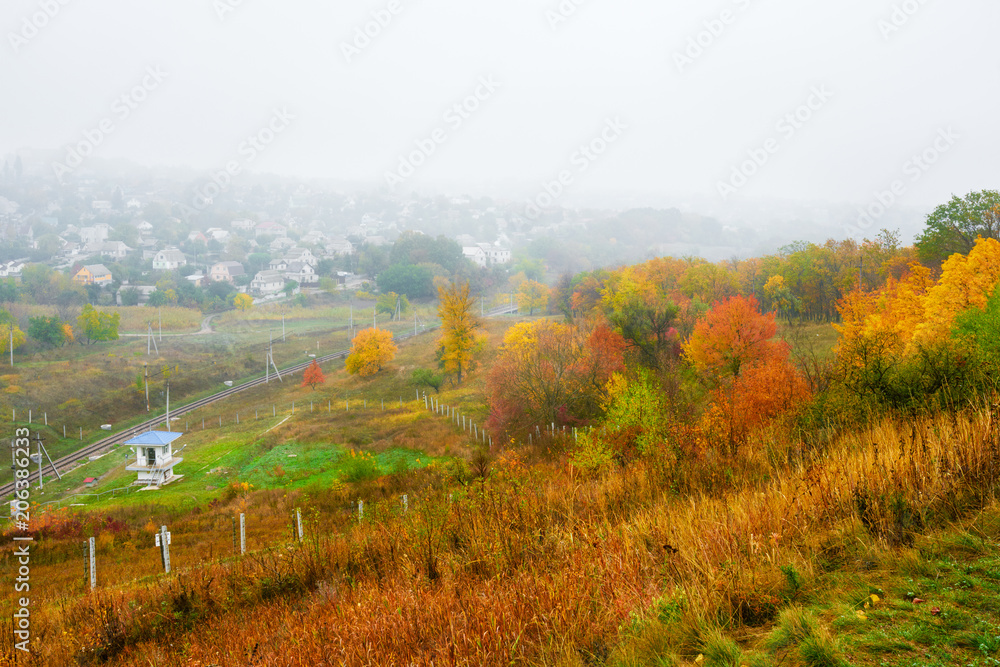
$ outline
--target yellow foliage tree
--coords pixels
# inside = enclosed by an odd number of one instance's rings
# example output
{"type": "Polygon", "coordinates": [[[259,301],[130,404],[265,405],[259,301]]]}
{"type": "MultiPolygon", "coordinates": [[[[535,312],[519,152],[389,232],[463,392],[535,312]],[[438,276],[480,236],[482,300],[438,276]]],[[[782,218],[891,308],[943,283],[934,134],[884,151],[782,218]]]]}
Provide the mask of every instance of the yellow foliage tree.
{"type": "Polygon", "coordinates": [[[234,306],[242,312],[245,312],[253,307],[253,299],[250,295],[243,293],[235,295],[234,300],[234,306]]]}
{"type": "Polygon", "coordinates": [[[26,335],[17,325],[10,321],[0,325],[0,353],[10,354],[11,348],[16,349],[22,346],[26,341],[26,335]]]}
{"type": "Polygon", "coordinates": [[[520,285],[518,289],[518,304],[521,312],[527,312],[529,316],[534,314],[535,310],[544,310],[547,306],[551,291],[546,285],[533,280],[525,280],[520,285]]]}
{"type": "Polygon", "coordinates": [[[923,321],[916,326],[913,333],[911,351],[918,346],[924,347],[947,340],[958,314],[973,307],[983,310],[1000,277],[1000,242],[992,238],[985,239],[980,237],[968,255],[954,254],[943,263],[941,276],[937,284],[928,291],[923,306],[923,321]]]}
{"type": "Polygon", "coordinates": [[[441,356],[445,371],[456,375],[458,384],[462,381],[463,374],[471,368],[475,352],[481,347],[484,337],[480,330],[481,324],[480,319],[475,313],[475,300],[471,297],[468,281],[461,285],[454,283],[439,287],[439,304],[438,313],[441,318],[443,334],[440,340],[441,356]]]}
{"type": "Polygon", "coordinates": [[[386,330],[369,328],[360,331],[352,342],[352,349],[346,360],[346,369],[350,374],[362,377],[368,377],[376,374],[387,364],[393,360],[398,350],[393,341],[393,334],[386,330]]]}

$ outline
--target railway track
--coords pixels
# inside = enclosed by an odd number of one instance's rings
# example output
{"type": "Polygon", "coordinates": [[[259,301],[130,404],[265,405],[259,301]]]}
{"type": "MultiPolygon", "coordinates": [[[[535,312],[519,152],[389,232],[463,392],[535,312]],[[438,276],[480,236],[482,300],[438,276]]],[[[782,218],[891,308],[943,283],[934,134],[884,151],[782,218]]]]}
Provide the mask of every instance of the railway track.
{"type": "MultiPolygon", "coordinates": [[[[55,467],[61,470],[65,467],[127,440],[137,434],[151,429],[162,422],[166,415],[161,415],[95,442],[54,461],[55,467]]],[[[188,413],[265,383],[266,377],[260,377],[181,406],[171,410],[171,417],[188,413]]],[[[342,350],[315,358],[317,362],[321,363],[346,357],[350,350],[342,350]]],[[[313,362],[311,357],[309,360],[281,370],[282,374],[294,374],[302,371],[313,362]]],[[[14,481],[0,486],[0,499],[12,495],[15,489],[14,481]]],[[[419,333],[410,333],[396,337],[396,340],[403,341],[434,330],[438,327],[430,327],[419,333]]],[[[29,482],[37,481],[39,472],[36,470],[29,475],[29,482]]]]}

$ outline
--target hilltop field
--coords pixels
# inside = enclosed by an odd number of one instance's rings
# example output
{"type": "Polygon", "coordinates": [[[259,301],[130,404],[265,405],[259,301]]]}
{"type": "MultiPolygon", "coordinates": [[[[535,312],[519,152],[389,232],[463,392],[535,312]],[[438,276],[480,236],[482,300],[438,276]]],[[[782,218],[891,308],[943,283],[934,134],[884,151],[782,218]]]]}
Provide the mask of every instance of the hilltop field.
{"type": "MultiPolygon", "coordinates": [[[[766,311],[753,296],[736,293],[703,300],[672,291],[692,265],[666,258],[578,279],[569,289],[563,313],[485,319],[477,327],[460,285],[441,292],[442,328],[412,337],[368,376],[350,375],[340,359],[322,366],[325,379],[311,388],[290,375],[178,418],[181,479],[157,490],[136,490],[121,446],[32,492],[31,619],[33,653],[16,664],[9,633],[0,634],[6,665],[705,665],[709,666],[1000,665],[1000,404],[995,393],[1000,242],[981,241],[934,273],[915,264],[877,289],[849,293],[841,300],[836,323],[790,313],[779,290],[766,311]],[[91,591],[82,544],[95,537],[98,587],[91,591]],[[155,535],[164,525],[170,533],[171,572],[166,575],[155,535]],[[236,537],[241,516],[246,524],[246,554],[236,537]]],[[[288,358],[305,359],[315,331],[304,325],[285,341],[288,358]]],[[[0,571],[17,568],[10,527],[0,554],[0,571]]],[[[134,341],[104,348],[105,353],[136,349],[134,341]]],[[[219,326],[258,330],[261,325],[234,321],[219,326]]],[[[336,347],[338,333],[328,333],[319,347],[336,347]]]]}

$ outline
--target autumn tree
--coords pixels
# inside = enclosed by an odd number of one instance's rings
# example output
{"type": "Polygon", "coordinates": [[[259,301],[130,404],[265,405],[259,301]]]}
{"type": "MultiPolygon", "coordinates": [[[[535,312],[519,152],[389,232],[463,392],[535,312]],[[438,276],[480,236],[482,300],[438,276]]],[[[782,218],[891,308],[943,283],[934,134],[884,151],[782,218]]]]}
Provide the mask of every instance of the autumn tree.
{"type": "Polygon", "coordinates": [[[623,371],[627,343],[618,333],[603,325],[589,329],[543,320],[538,322],[517,324],[507,331],[499,354],[488,375],[486,391],[490,409],[489,426],[498,432],[507,434],[547,424],[570,425],[585,423],[600,415],[607,384],[613,373],[623,371]]]}
{"type": "Polygon", "coordinates": [[[91,304],[86,304],[77,319],[79,328],[86,338],[89,345],[95,342],[118,340],[118,329],[120,322],[120,313],[112,314],[96,310],[91,304]]]}
{"type": "Polygon", "coordinates": [[[484,335],[480,332],[481,322],[475,311],[475,300],[471,297],[468,281],[460,285],[453,282],[439,287],[439,303],[438,312],[441,319],[443,335],[440,341],[440,359],[446,373],[454,374],[459,385],[464,374],[471,369],[475,353],[481,346],[484,335]]]}
{"type": "Polygon", "coordinates": [[[376,374],[387,364],[393,360],[398,349],[394,343],[392,333],[383,329],[368,328],[360,331],[352,341],[352,349],[345,362],[348,373],[362,377],[368,377],[376,374]]]}
{"type": "Polygon", "coordinates": [[[519,284],[517,297],[519,309],[522,313],[526,312],[531,317],[537,309],[539,311],[544,311],[547,306],[551,291],[547,286],[539,282],[532,280],[525,280],[519,284]]]}
{"type": "Polygon", "coordinates": [[[249,310],[253,307],[253,299],[250,295],[243,293],[239,293],[234,296],[233,303],[234,307],[242,312],[245,312],[249,310]]]}
{"type": "Polygon", "coordinates": [[[697,324],[690,340],[684,346],[684,354],[697,370],[706,374],[713,389],[713,408],[707,415],[708,419],[717,418],[710,426],[723,435],[732,454],[743,441],[750,429],[804,399],[808,394],[806,383],[796,372],[789,360],[789,346],[783,341],[773,339],[776,333],[774,313],[761,314],[753,297],[734,297],[714,305],[708,315],[697,324]]]}
{"type": "Polygon", "coordinates": [[[842,385],[861,405],[907,411],[924,409],[932,402],[942,405],[955,405],[966,400],[982,376],[985,362],[982,332],[988,331],[989,301],[1000,279],[1000,243],[995,239],[979,239],[967,255],[954,254],[943,263],[940,279],[934,281],[931,270],[919,264],[911,264],[906,275],[899,279],[889,277],[884,287],[876,291],[851,293],[841,301],[842,324],[836,326],[840,336],[836,350],[837,364],[842,385]]]}
{"type": "Polygon", "coordinates": [[[19,328],[17,320],[12,314],[5,310],[0,310],[0,354],[10,354],[12,348],[17,349],[23,345],[26,341],[26,337],[23,331],[19,328]]]}
{"type": "Polygon", "coordinates": [[[325,377],[321,369],[317,360],[313,359],[312,363],[306,368],[303,374],[303,381],[301,385],[302,387],[308,386],[314,390],[316,386],[325,382],[325,377]]]}
{"type": "Polygon", "coordinates": [[[699,321],[690,340],[683,347],[684,353],[696,369],[709,374],[718,379],[739,375],[745,365],[767,358],[779,344],[772,341],[777,329],[773,313],[763,314],[759,312],[756,299],[752,297],[734,297],[715,304],[706,317],[699,321]]]}
{"type": "Polygon", "coordinates": [[[703,426],[709,431],[715,431],[719,438],[728,442],[731,453],[735,453],[737,447],[744,443],[752,430],[807,400],[810,395],[808,384],[789,360],[787,347],[774,347],[770,356],[750,363],[744,367],[740,375],[728,378],[711,392],[712,403],[703,420],[703,426]]]}
{"type": "Polygon", "coordinates": [[[610,277],[602,292],[602,305],[607,318],[616,328],[639,352],[643,363],[651,367],[659,367],[679,338],[674,325],[680,309],[676,303],[649,276],[643,275],[633,266],[610,277]]]}
{"type": "Polygon", "coordinates": [[[614,373],[607,385],[603,421],[600,427],[581,434],[571,460],[576,466],[596,472],[614,462],[623,465],[638,457],[655,453],[667,454],[666,460],[670,461],[677,444],[669,442],[669,411],[666,397],[658,386],[649,370],[640,368],[632,379],[621,373],[614,373]]]}

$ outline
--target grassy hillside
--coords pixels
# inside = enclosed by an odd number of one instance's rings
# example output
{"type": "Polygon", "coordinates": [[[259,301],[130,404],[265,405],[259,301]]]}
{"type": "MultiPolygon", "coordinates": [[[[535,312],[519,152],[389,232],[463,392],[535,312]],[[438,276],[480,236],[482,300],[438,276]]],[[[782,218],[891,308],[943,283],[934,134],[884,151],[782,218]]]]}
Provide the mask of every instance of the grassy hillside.
{"type": "MultiPolygon", "coordinates": [[[[78,449],[82,443],[92,442],[107,435],[99,426],[109,423],[119,430],[142,420],[147,413],[143,377],[149,373],[150,415],[163,414],[166,400],[164,368],[169,370],[173,406],[225,389],[223,381],[235,381],[263,375],[268,341],[273,339],[274,360],[280,366],[292,365],[308,359],[307,354],[325,354],[350,348],[349,309],[320,304],[313,308],[288,308],[278,305],[233,315],[211,335],[168,336],[156,341],[159,350],[147,355],[148,343],[145,337],[123,337],[117,341],[86,346],[74,345],[58,348],[17,363],[0,376],[0,424],[27,426],[30,412],[32,430],[40,429],[54,458],[78,449]],[[282,340],[281,314],[286,313],[285,336],[282,340]]],[[[383,322],[379,325],[400,334],[413,332],[413,321],[383,322]]],[[[420,324],[429,328],[436,323],[428,306],[416,307],[420,324]]],[[[0,470],[0,484],[10,480],[10,471],[5,467],[0,470]]]]}
{"type": "MultiPolygon", "coordinates": [[[[32,560],[38,664],[284,664],[833,665],[996,664],[1000,656],[1000,505],[1000,451],[994,406],[908,421],[885,419],[851,431],[813,435],[807,445],[776,428],[759,432],[733,457],[701,449],[680,465],[653,457],[588,476],[566,461],[574,442],[570,433],[532,443],[499,443],[485,451],[447,417],[427,411],[409,381],[413,368],[434,366],[434,334],[403,345],[393,366],[369,381],[326,367],[327,383],[313,391],[290,382],[253,390],[190,417],[180,481],[159,490],[95,499],[76,497],[48,515],[32,560]],[[97,536],[100,589],[88,592],[79,544],[88,536],[97,536]],[[167,524],[173,535],[171,575],[163,575],[152,533],[167,524]],[[250,554],[234,554],[233,525],[240,512],[247,516],[250,554]],[[298,509],[305,519],[305,541],[297,542],[292,521],[298,509]]],[[[80,487],[84,476],[102,476],[95,493],[122,486],[124,454],[117,450],[71,473],[63,486],[47,484],[48,494],[80,487]]],[[[486,418],[482,370],[461,387],[446,387],[437,398],[481,424],[486,418]]],[[[482,368],[488,368],[506,322],[492,322],[482,368]]],[[[11,548],[3,547],[0,570],[13,568],[11,548]]]]}

